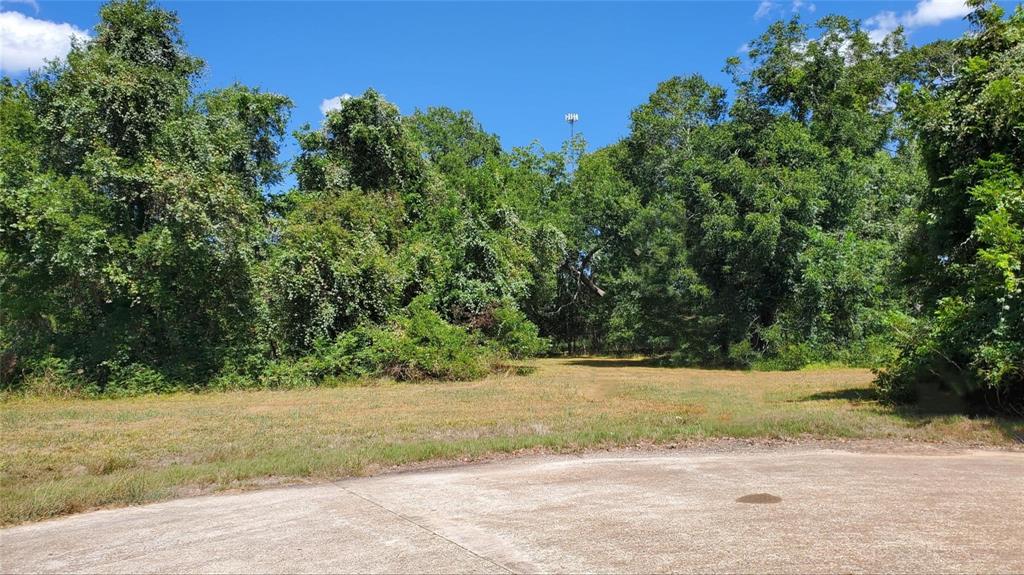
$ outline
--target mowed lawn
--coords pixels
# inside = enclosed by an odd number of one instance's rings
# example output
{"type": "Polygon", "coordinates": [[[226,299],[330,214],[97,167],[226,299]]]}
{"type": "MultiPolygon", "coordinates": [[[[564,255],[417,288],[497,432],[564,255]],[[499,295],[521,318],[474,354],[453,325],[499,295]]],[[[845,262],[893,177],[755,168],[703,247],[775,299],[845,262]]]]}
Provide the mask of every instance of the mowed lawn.
{"type": "Polygon", "coordinates": [[[169,395],[111,400],[8,398],[2,404],[2,438],[0,522],[10,525],[110,505],[125,505],[219,490],[371,473],[390,466],[435,459],[458,459],[537,448],[564,452],[592,447],[723,438],[891,438],[929,442],[1012,444],[1024,435],[1022,421],[954,416],[907,415],[875,402],[871,388],[872,373],[857,368],[787,372],[747,372],[647,367],[643,361],[610,359],[547,359],[535,361],[536,371],[527,375],[498,375],[475,382],[400,383],[377,381],[339,387],[292,390],[169,395]]]}

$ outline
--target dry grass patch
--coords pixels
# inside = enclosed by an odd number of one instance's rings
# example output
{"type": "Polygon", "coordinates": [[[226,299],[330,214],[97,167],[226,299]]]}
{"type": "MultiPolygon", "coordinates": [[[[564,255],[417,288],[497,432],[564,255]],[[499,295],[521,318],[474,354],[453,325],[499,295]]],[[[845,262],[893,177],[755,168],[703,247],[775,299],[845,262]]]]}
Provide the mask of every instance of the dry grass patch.
{"type": "Polygon", "coordinates": [[[10,398],[2,404],[2,452],[0,456],[0,522],[6,524],[35,520],[107,505],[131,504],[228,488],[355,475],[388,466],[435,459],[455,459],[534,448],[558,450],[723,437],[883,438],[935,442],[1009,444],[1024,435],[1024,422],[956,416],[917,416],[899,412],[875,402],[868,370],[838,369],[787,372],[744,372],[647,367],[642,361],[606,359],[550,359],[537,361],[537,370],[526,375],[504,374],[473,382],[406,384],[380,381],[352,387],[154,396],[111,400],[10,398]]]}

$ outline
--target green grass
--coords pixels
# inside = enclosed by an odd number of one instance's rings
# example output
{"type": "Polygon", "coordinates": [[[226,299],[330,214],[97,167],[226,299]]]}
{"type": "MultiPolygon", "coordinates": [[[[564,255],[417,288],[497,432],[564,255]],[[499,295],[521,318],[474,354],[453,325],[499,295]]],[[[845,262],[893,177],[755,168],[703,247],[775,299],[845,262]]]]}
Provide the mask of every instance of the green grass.
{"type": "Polygon", "coordinates": [[[1017,420],[918,415],[897,411],[875,401],[869,370],[828,369],[787,372],[760,372],[659,368],[631,359],[551,359],[536,361],[537,370],[523,375],[496,375],[480,381],[406,384],[375,380],[364,385],[290,390],[167,395],[105,400],[8,397],[2,404],[2,453],[0,457],[0,523],[11,524],[67,514],[103,506],[134,504],[219,490],[368,474],[389,466],[432,460],[453,460],[539,448],[565,452],[593,447],[721,438],[881,438],[913,441],[1005,445],[1024,437],[1024,422],[1017,420]]]}

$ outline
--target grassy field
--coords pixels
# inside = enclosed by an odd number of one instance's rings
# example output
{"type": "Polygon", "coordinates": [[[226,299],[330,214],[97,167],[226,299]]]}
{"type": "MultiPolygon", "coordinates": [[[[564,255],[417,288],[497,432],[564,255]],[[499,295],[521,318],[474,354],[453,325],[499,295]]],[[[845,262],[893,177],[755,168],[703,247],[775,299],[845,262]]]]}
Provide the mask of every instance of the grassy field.
{"type": "Polygon", "coordinates": [[[869,370],[837,369],[790,372],[744,372],[647,367],[642,361],[607,359],[549,359],[536,362],[537,371],[525,376],[505,375],[474,382],[401,384],[383,381],[343,387],[296,390],[170,395],[111,400],[9,398],[2,403],[2,455],[0,459],[0,524],[41,519],[107,505],[122,505],[219,490],[370,473],[384,467],[434,459],[457,459],[536,448],[564,451],[594,447],[726,437],[888,438],[930,442],[1009,444],[1024,436],[1024,421],[904,414],[874,402],[869,370]]]}

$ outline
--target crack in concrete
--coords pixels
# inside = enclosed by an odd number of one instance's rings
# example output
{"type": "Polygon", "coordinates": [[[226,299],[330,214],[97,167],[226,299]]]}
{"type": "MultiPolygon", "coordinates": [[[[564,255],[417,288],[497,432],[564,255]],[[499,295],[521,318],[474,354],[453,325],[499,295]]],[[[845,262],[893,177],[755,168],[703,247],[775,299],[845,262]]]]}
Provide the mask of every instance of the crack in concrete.
{"type": "Polygon", "coordinates": [[[342,486],[335,484],[337,488],[385,511],[445,541],[482,560],[493,565],[507,573],[514,574],[517,572],[499,563],[468,548],[445,536],[417,522],[405,515],[389,508],[376,501],[342,486]]]}

